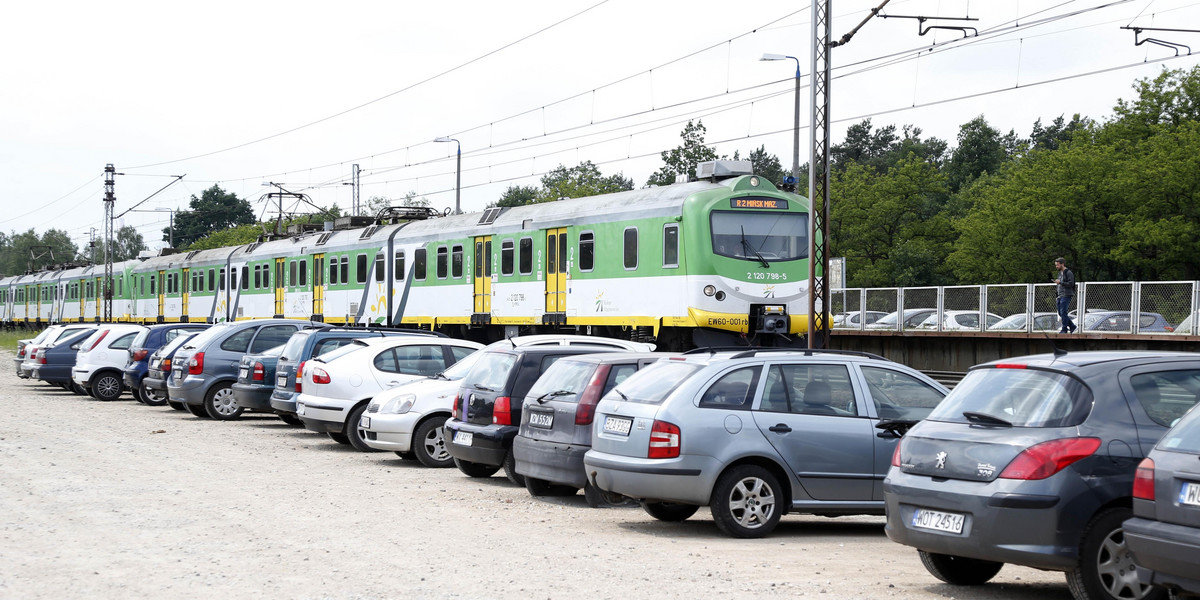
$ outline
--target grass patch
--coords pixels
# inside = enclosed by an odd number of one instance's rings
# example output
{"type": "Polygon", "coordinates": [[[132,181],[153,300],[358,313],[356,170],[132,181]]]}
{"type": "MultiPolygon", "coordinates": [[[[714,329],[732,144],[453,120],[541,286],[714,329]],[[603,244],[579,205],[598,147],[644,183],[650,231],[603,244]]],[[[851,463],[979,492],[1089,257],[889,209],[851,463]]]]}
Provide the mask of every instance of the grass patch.
{"type": "Polygon", "coordinates": [[[0,332],[0,350],[7,351],[15,353],[17,348],[17,341],[21,339],[29,339],[36,336],[38,332],[30,330],[14,330],[0,332]]]}

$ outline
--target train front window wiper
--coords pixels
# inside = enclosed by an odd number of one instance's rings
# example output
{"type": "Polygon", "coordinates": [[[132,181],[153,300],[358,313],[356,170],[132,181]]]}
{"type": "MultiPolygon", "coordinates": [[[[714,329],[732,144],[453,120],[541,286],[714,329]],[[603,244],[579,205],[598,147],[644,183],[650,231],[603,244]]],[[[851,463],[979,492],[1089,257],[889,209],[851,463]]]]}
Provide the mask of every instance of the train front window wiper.
{"type": "Polygon", "coordinates": [[[764,268],[769,268],[770,266],[763,256],[755,249],[746,237],[744,231],[744,225],[741,228],[741,243],[746,252],[751,253],[758,259],[764,268]]]}

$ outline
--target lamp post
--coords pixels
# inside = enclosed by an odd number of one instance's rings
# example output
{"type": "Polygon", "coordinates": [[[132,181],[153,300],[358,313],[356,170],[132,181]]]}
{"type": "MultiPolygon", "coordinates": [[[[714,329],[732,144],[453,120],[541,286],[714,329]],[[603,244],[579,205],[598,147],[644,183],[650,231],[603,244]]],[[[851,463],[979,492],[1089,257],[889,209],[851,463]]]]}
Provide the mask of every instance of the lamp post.
{"type": "Polygon", "coordinates": [[[455,142],[457,146],[456,184],[456,191],[455,214],[461,214],[460,202],[461,186],[461,143],[456,139],[446,136],[434,138],[433,142],[455,142]]]}
{"type": "Polygon", "coordinates": [[[147,210],[130,210],[125,212],[169,212],[169,247],[174,248],[173,239],[173,216],[176,209],[160,207],[147,210]]]}
{"type": "Polygon", "coordinates": [[[795,82],[795,100],[794,143],[793,162],[791,174],[793,180],[793,184],[797,186],[797,194],[798,192],[799,160],[800,132],[800,114],[801,80],[800,62],[798,58],[791,56],[767,53],[762,55],[760,61],[776,61],[790,59],[796,61],[795,82]]]}

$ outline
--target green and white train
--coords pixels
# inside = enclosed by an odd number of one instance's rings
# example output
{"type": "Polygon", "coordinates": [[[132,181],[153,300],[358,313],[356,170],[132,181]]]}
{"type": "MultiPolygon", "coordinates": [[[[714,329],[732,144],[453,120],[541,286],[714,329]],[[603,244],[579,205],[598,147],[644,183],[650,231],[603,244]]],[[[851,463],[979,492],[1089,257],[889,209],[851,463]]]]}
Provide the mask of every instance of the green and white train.
{"type": "MultiPolygon", "coordinates": [[[[185,321],[202,322],[282,317],[358,326],[410,326],[443,331],[458,336],[490,341],[510,334],[569,330],[613,337],[656,341],[664,348],[736,343],[785,344],[806,333],[808,300],[809,203],[806,198],[777,190],[771,183],[750,173],[746,162],[700,165],[721,175],[688,183],[474,213],[306,233],[240,246],[168,255],[114,264],[113,321],[144,323],[185,321]]],[[[37,326],[60,322],[98,321],[103,313],[103,266],[91,264],[0,278],[0,320],[10,325],[37,326]]]]}

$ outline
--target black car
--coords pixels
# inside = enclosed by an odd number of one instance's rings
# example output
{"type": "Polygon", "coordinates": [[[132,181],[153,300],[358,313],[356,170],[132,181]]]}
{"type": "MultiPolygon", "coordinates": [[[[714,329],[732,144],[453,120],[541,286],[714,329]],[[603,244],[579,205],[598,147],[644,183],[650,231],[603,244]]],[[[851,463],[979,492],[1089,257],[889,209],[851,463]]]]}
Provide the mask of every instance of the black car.
{"type": "Polygon", "coordinates": [[[610,347],[582,346],[522,346],[487,350],[464,379],[454,403],[452,418],[445,422],[445,436],[451,440],[448,449],[460,471],[471,477],[489,477],[503,466],[508,479],[518,485],[525,485],[524,479],[516,470],[512,447],[521,422],[523,400],[540,376],[555,362],[562,357],[615,351],[610,347]]]}
{"type": "Polygon", "coordinates": [[[72,380],[72,369],[75,365],[77,352],[82,342],[93,334],[93,329],[86,329],[60,339],[52,345],[41,347],[31,374],[31,378],[36,379],[59,386],[65,390],[74,391],[77,386],[72,380]]]}
{"type": "Polygon", "coordinates": [[[129,348],[129,358],[124,370],[124,383],[133,392],[135,400],[151,406],[163,406],[167,400],[165,392],[143,386],[143,381],[148,371],[150,356],[161,347],[185,332],[194,333],[207,329],[209,325],[201,323],[169,323],[149,326],[135,337],[129,348]]]}

